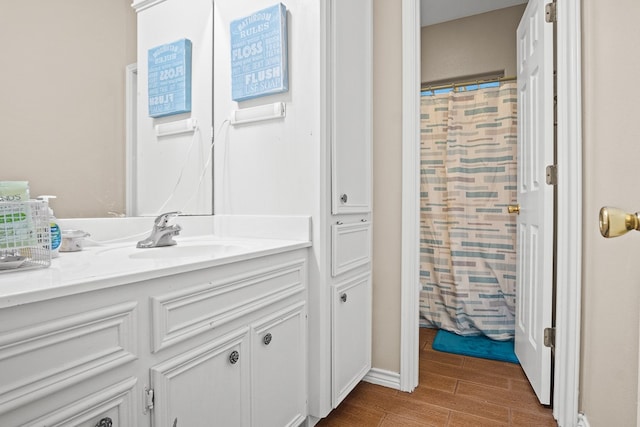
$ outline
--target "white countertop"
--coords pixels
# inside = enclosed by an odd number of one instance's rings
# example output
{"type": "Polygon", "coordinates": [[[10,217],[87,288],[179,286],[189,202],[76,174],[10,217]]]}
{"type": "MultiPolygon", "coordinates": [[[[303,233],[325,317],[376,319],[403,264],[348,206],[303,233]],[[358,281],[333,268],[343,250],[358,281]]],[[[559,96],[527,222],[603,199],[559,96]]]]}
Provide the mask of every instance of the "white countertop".
{"type": "Polygon", "coordinates": [[[90,241],[81,252],[61,252],[58,258],[53,258],[50,267],[0,273],[0,308],[4,308],[49,299],[176,274],[233,263],[303,248],[311,247],[310,217],[213,216],[209,217],[181,217],[175,220],[183,226],[183,233],[175,238],[177,246],[143,249],[136,248],[136,240],[144,238],[152,223],[151,218],[58,220],[62,229],[82,229],[91,233],[91,237],[104,242],[117,231],[121,235],[137,238],[123,242],[107,243],[92,246],[90,241]]]}
{"type": "Polygon", "coordinates": [[[138,249],[132,242],[86,247],[83,251],[60,253],[60,257],[52,259],[51,267],[17,271],[11,271],[0,274],[0,308],[8,307],[99,289],[116,286],[206,268],[237,262],[294,250],[311,246],[311,242],[305,241],[250,238],[223,238],[210,235],[196,237],[176,238],[177,246],[143,249],[138,249]]]}

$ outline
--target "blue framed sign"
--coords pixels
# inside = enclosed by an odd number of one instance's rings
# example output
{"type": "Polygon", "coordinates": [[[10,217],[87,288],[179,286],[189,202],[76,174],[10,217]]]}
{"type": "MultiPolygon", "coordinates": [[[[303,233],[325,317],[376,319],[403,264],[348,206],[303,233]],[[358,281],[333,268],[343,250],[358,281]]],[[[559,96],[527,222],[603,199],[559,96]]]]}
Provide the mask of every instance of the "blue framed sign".
{"type": "Polygon", "coordinates": [[[233,101],[241,101],[267,95],[288,91],[287,29],[286,7],[280,3],[271,7],[256,12],[251,15],[232,21],[230,25],[231,59],[232,97],[233,101]]]}
{"type": "Polygon", "coordinates": [[[159,46],[148,50],[148,105],[150,117],[159,117],[183,113],[191,111],[191,74],[192,42],[186,38],[171,43],[159,46]]]}

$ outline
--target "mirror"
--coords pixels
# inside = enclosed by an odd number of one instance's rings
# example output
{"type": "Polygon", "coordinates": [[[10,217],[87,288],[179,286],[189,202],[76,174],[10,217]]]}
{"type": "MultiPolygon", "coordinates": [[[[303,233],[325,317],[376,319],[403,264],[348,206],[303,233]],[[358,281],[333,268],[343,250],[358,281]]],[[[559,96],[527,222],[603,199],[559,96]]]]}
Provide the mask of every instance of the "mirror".
{"type": "Polygon", "coordinates": [[[126,183],[126,66],[136,62],[136,14],[129,0],[67,0],[60,2],[45,0],[5,1],[0,3],[0,38],[3,42],[2,62],[2,90],[0,100],[0,112],[5,128],[1,139],[0,180],[26,180],[30,182],[31,198],[47,193],[58,197],[51,204],[57,217],[100,217],[125,213],[126,183]]]}

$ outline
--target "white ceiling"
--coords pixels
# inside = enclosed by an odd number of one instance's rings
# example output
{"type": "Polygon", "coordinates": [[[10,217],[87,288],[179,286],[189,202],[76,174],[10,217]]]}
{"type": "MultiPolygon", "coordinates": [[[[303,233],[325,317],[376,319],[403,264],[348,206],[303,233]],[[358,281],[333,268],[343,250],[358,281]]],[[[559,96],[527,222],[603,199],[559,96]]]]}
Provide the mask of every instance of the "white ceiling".
{"type": "Polygon", "coordinates": [[[448,21],[460,18],[520,4],[527,3],[527,0],[420,0],[421,14],[421,26],[425,26],[448,21]]]}

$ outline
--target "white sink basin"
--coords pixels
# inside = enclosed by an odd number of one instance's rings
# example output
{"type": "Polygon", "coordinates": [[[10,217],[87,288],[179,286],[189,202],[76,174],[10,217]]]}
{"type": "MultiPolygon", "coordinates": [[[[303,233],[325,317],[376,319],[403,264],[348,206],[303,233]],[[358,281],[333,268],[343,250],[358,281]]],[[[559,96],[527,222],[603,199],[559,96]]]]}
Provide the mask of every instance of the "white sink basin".
{"type": "Polygon", "coordinates": [[[187,244],[179,244],[174,246],[170,246],[151,248],[138,249],[134,252],[129,254],[129,258],[136,259],[165,259],[188,258],[216,258],[242,252],[247,249],[243,246],[221,243],[214,243],[210,242],[196,243],[191,242],[187,244]]]}

